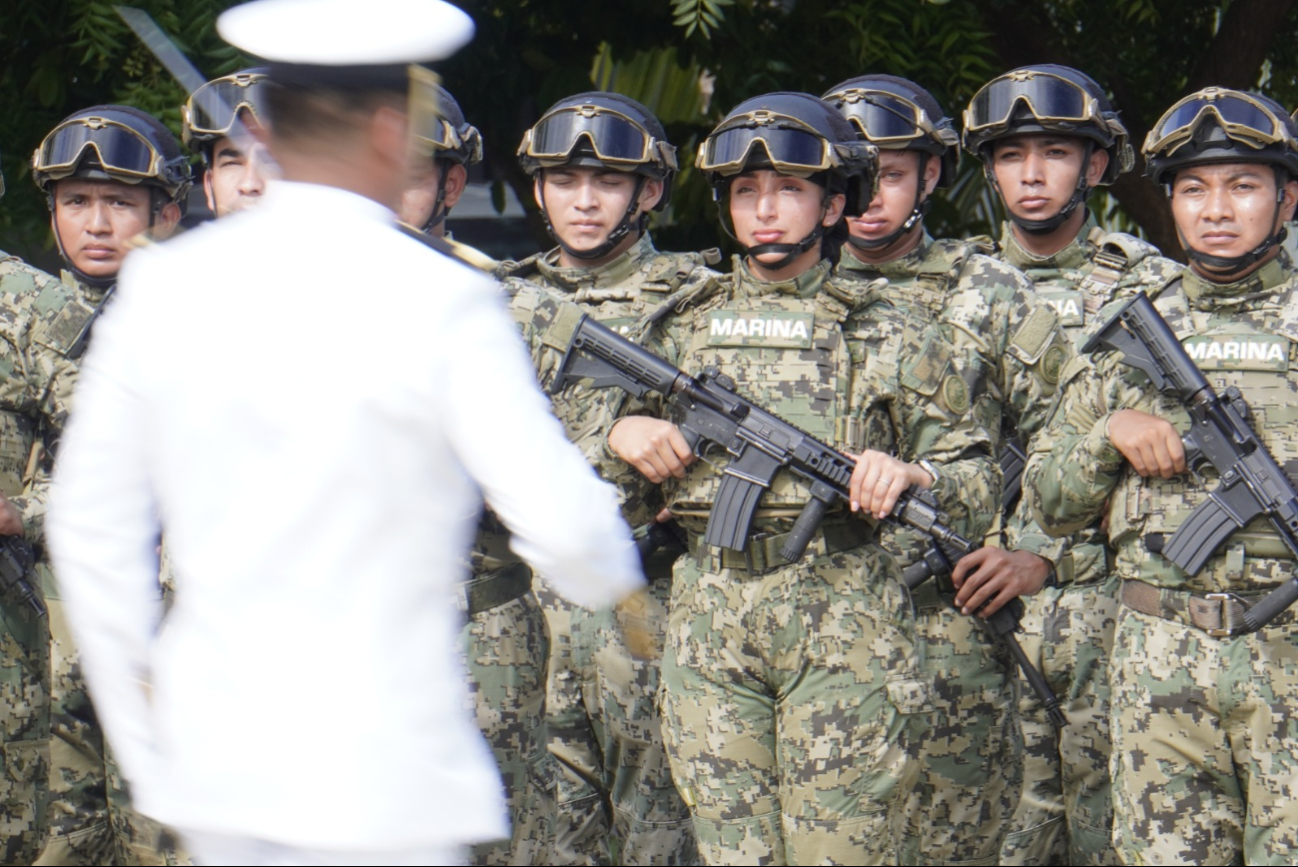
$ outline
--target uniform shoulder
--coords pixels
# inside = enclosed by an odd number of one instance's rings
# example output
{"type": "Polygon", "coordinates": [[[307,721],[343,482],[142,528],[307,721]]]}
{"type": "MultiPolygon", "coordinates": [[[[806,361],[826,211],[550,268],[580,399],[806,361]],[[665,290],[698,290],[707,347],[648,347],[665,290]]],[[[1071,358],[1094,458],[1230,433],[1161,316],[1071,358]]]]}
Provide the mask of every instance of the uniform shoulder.
{"type": "Polygon", "coordinates": [[[28,264],[16,256],[0,252],[0,303],[8,303],[11,296],[37,295],[50,286],[61,286],[60,281],[55,277],[28,264]]]}

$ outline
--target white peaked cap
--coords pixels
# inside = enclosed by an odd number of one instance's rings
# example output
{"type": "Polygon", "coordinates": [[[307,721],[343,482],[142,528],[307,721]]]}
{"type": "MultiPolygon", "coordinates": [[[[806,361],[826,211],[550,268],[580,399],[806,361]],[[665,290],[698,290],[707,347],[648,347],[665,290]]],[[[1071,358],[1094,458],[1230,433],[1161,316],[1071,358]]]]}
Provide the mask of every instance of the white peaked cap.
{"type": "Polygon", "coordinates": [[[475,27],[467,13],[441,0],[255,0],[225,11],[217,20],[217,32],[231,45],[251,55],[277,63],[322,66],[342,66],[419,63],[447,58],[471,40],[475,27]]]}

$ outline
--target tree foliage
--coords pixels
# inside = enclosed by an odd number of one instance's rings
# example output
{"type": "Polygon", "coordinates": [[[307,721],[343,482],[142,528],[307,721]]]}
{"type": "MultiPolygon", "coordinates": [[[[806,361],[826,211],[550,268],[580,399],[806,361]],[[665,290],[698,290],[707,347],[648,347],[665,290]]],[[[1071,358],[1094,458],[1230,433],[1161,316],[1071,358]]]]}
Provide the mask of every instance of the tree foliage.
{"type": "MultiPolygon", "coordinates": [[[[633,96],[661,113],[684,166],[669,211],[659,219],[662,246],[697,247],[716,245],[720,233],[710,193],[691,167],[696,144],[728,108],[757,93],[781,89],[820,93],[843,79],[873,71],[907,76],[929,88],[954,117],[988,77],[1026,63],[1061,62],[1087,71],[1113,94],[1138,148],[1149,126],[1177,97],[1208,84],[1263,89],[1288,106],[1298,102],[1298,0],[662,0],[631,4],[601,4],[554,0],[457,0],[479,25],[475,42],[439,70],[471,120],[484,132],[489,172],[500,204],[508,187],[528,207],[536,246],[548,243],[531,201],[531,184],[514,157],[523,132],[549,104],[572,93],[604,86],[633,96]]],[[[119,101],[152,111],[176,128],[183,92],[118,18],[108,0],[51,0],[45,3],[9,3],[0,40],[9,62],[0,74],[4,117],[0,146],[9,193],[0,205],[0,246],[50,264],[48,216],[27,170],[27,160],[45,133],[69,112],[94,104],[119,101]]],[[[206,75],[225,74],[247,63],[214,32],[215,16],[237,0],[133,0],[152,15],[206,75]]],[[[957,184],[936,202],[929,223],[941,233],[992,232],[1001,218],[976,161],[964,159],[957,184]]],[[[1163,196],[1135,171],[1092,203],[1111,220],[1141,230],[1168,250],[1176,249],[1163,196]]]]}

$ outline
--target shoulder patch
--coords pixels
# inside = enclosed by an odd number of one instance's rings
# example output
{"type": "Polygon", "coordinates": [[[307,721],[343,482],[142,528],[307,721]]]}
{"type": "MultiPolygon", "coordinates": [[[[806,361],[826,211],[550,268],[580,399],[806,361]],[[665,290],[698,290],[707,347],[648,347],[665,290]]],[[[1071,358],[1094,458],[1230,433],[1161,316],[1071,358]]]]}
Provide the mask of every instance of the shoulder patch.
{"type": "Polygon", "coordinates": [[[1039,359],[1056,332],[1059,322],[1058,316],[1048,304],[1041,303],[1036,305],[1024,319],[1010,341],[1008,350],[1027,365],[1035,364],[1039,359]]]}
{"type": "Polygon", "coordinates": [[[950,355],[942,341],[934,335],[929,335],[910,362],[904,367],[901,379],[902,386],[927,397],[933,396],[949,377],[953,375],[950,355]]]}
{"type": "Polygon", "coordinates": [[[942,394],[944,402],[953,413],[961,415],[965,414],[970,408],[969,391],[962,378],[952,372],[944,378],[942,386],[942,394]]]}
{"type": "Polygon", "coordinates": [[[1056,342],[1043,355],[1039,369],[1042,379],[1052,385],[1057,385],[1060,380],[1063,368],[1067,361],[1069,356],[1068,348],[1056,342]]]}
{"type": "Polygon", "coordinates": [[[96,310],[79,299],[69,299],[47,325],[39,326],[34,338],[36,342],[66,356],[93,320],[96,310]]]}

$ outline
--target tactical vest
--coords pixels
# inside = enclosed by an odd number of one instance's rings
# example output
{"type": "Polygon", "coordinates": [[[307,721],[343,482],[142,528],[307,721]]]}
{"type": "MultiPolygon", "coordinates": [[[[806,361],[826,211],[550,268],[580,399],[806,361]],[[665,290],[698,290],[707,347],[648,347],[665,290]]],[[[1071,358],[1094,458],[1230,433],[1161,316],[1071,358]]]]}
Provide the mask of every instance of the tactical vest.
{"type": "MultiPolygon", "coordinates": [[[[1095,226],[1088,235],[1088,242],[1095,247],[1095,252],[1081,268],[1027,268],[1023,270],[1034,283],[1038,297],[1053,307],[1060,318],[1060,323],[1077,346],[1083,341],[1087,326],[1093,323],[1096,312],[1115,298],[1115,287],[1130,276],[1146,260],[1160,255],[1157,248],[1129,234],[1118,232],[1107,233],[1095,226]]],[[[1134,295],[1142,288],[1152,292],[1164,281],[1156,275],[1147,285],[1131,287],[1129,294],[1134,295]]]]}
{"type": "MultiPolygon", "coordinates": [[[[1291,276],[1287,288],[1251,305],[1249,311],[1195,310],[1175,282],[1155,303],[1201,371],[1218,394],[1231,386],[1238,387],[1251,408],[1253,427],[1291,479],[1298,478],[1298,320],[1284,314],[1298,304],[1298,277],[1291,276]]],[[[1110,537],[1119,551],[1118,569],[1122,576],[1171,587],[1208,591],[1246,590],[1275,585],[1295,567],[1291,555],[1262,516],[1232,535],[1198,576],[1187,576],[1159,554],[1163,543],[1220,482],[1217,471],[1208,464],[1199,479],[1189,472],[1169,479],[1143,478],[1129,471],[1113,495],[1110,508],[1110,537]]],[[[1159,394],[1152,405],[1139,407],[1167,419],[1178,431],[1189,428],[1189,415],[1176,399],[1159,394]]],[[[1121,375],[1133,385],[1148,383],[1143,374],[1124,367],[1121,375]]]]}
{"type": "MultiPolygon", "coordinates": [[[[844,285],[824,279],[815,295],[803,297],[778,291],[756,296],[735,292],[735,281],[745,278],[731,274],[729,289],[694,310],[680,367],[693,373],[713,366],[734,379],[740,393],[821,440],[854,454],[869,448],[896,454],[900,449],[891,409],[901,384],[930,398],[954,378],[948,351],[925,341],[909,359],[901,359],[899,335],[906,326],[902,317],[857,281],[844,285]]],[[[712,509],[727,454],[705,454],[705,460],[693,466],[684,480],[668,480],[663,486],[672,510],[690,530],[700,531],[712,509]]],[[[810,497],[808,489],[790,473],[778,473],[759,505],[753,530],[784,533],[810,497]]]]}

